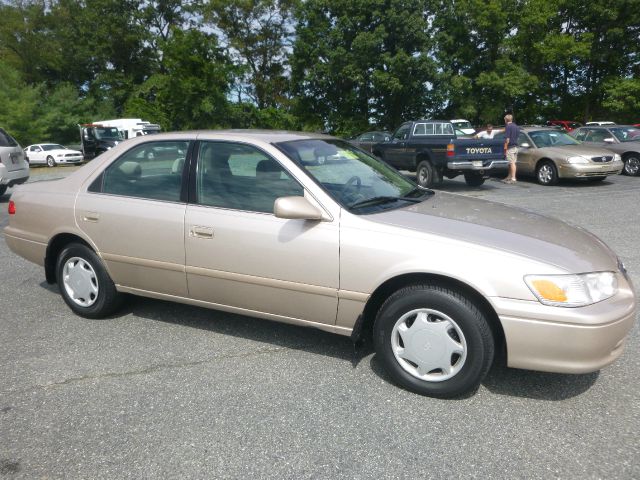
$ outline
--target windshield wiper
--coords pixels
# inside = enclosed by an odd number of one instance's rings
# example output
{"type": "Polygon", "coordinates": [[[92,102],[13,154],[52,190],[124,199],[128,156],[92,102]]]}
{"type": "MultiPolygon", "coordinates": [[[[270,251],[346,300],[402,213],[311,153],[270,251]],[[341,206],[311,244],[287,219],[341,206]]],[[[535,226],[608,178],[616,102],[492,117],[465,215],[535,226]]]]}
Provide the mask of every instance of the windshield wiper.
{"type": "Polygon", "coordinates": [[[348,206],[350,209],[392,202],[397,201],[406,201],[412,203],[418,203],[422,202],[422,198],[412,198],[392,196],[378,196],[358,201],[348,206]]]}

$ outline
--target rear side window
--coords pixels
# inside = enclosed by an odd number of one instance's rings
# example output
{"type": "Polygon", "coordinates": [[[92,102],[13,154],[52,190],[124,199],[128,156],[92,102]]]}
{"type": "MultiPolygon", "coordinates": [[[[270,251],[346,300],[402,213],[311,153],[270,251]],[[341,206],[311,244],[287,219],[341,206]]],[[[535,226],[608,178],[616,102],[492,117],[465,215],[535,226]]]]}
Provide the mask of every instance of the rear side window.
{"type": "MultiPolygon", "coordinates": [[[[151,142],[139,145],[126,152],[114,162],[103,172],[101,189],[102,193],[155,200],[179,202],[188,143],[184,141],[165,141],[161,142],[151,142]]],[[[89,191],[96,191],[91,187],[89,191]]]]}
{"type": "Polygon", "coordinates": [[[16,140],[10,135],[5,131],[2,129],[0,129],[0,147],[13,147],[18,146],[18,144],[16,140]]]}

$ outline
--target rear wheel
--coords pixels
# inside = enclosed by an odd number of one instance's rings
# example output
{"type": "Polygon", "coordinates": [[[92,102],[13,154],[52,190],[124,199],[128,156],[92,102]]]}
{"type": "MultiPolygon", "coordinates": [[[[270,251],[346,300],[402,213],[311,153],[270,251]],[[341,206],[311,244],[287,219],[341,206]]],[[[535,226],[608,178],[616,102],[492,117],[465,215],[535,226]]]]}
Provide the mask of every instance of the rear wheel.
{"type": "Polygon", "coordinates": [[[419,163],[416,170],[416,180],[418,184],[423,187],[428,188],[434,185],[437,181],[437,172],[429,160],[424,160],[419,163]]]}
{"type": "Polygon", "coordinates": [[[625,157],[624,161],[624,165],[623,172],[627,175],[632,176],[636,176],[640,175],[640,156],[637,154],[632,154],[625,157]]]}
{"type": "Polygon", "coordinates": [[[558,175],[557,170],[554,163],[548,160],[546,160],[539,165],[537,169],[537,177],[538,183],[545,186],[554,185],[558,182],[558,175]]]}
{"type": "Polygon", "coordinates": [[[58,257],[56,266],[57,282],[63,298],[69,307],[78,315],[89,318],[103,318],[113,313],[122,305],[123,295],[116,290],[115,285],[109,276],[100,259],[92,250],[85,245],[77,243],[72,243],[62,250],[58,257]]]}
{"type": "Polygon", "coordinates": [[[485,178],[482,174],[478,174],[468,173],[469,174],[464,174],[465,181],[468,186],[473,187],[481,186],[485,182],[485,178]]]}
{"type": "Polygon", "coordinates": [[[442,398],[456,397],[475,390],[488,372],[494,357],[495,343],[488,321],[480,310],[472,301],[455,291],[437,284],[421,284],[403,288],[392,295],[381,307],[374,325],[374,340],[376,353],[380,356],[385,369],[395,382],[407,389],[424,395],[442,398]]]}
{"type": "Polygon", "coordinates": [[[8,187],[7,185],[0,185],[0,196],[5,195],[3,194],[7,191],[8,187]]]}
{"type": "Polygon", "coordinates": [[[53,167],[57,164],[52,156],[47,156],[46,161],[47,166],[49,167],[53,167]]]}

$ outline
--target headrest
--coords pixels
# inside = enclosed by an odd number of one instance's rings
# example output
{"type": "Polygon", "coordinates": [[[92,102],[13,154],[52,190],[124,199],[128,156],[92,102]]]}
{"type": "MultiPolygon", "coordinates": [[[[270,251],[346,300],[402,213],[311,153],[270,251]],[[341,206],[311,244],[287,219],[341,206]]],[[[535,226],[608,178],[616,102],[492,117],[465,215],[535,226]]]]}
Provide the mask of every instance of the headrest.
{"type": "Polygon", "coordinates": [[[134,177],[136,178],[141,176],[141,167],[139,163],[134,161],[126,161],[118,166],[118,170],[119,170],[125,175],[129,177],[134,177]]]}

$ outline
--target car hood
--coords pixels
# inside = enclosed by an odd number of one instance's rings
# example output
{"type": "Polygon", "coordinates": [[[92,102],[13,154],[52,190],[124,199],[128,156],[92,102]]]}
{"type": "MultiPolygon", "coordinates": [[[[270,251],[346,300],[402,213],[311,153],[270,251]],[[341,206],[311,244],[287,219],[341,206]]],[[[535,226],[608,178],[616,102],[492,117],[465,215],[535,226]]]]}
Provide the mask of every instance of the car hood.
{"type": "Polygon", "coordinates": [[[566,158],[572,156],[581,156],[589,158],[596,156],[610,156],[612,155],[611,151],[602,147],[582,145],[566,145],[564,146],[544,147],[537,149],[540,154],[545,156],[549,156],[553,158],[566,158]]]}
{"type": "Polygon", "coordinates": [[[433,197],[421,203],[368,216],[371,221],[464,241],[520,255],[576,273],[610,270],[617,270],[617,257],[605,244],[594,235],[579,227],[572,226],[562,221],[537,214],[527,210],[493,202],[466,197],[461,195],[437,192],[433,197]]]}
{"type": "Polygon", "coordinates": [[[54,150],[50,150],[46,152],[49,154],[81,154],[81,152],[76,150],[66,149],[56,149],[54,150]]]}

